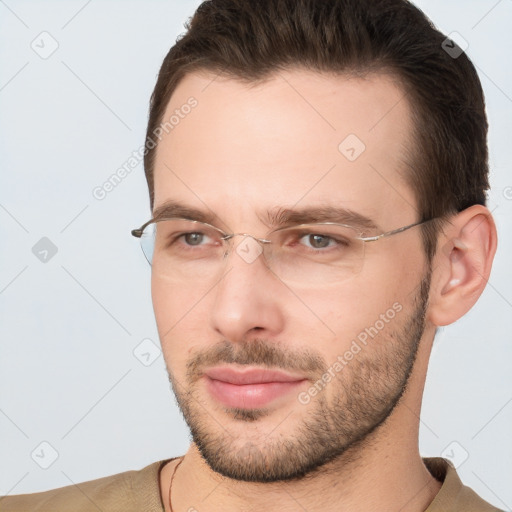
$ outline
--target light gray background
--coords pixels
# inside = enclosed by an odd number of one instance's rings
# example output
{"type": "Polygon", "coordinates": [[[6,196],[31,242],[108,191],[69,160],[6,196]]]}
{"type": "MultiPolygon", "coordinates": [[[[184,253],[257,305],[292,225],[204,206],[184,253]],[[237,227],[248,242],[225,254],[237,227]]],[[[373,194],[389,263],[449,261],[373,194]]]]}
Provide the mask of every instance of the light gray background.
{"type": "MultiPolygon", "coordinates": [[[[101,201],[92,196],[93,189],[103,184],[144,142],[148,103],[160,63],[199,1],[0,1],[2,63],[0,71],[1,149],[0,229],[2,256],[0,271],[0,495],[40,491],[142,467],[154,461],[183,454],[189,445],[188,431],[175,404],[158,347],[146,340],[159,344],[150,298],[150,270],[130,230],[149,218],[149,202],[141,163],[101,201]],[[59,251],[44,264],[31,249],[43,237],[49,238],[59,251]],[[31,43],[41,52],[51,50],[52,37],[60,46],[45,60],[31,48],[31,43]],[[141,357],[147,367],[133,353],[148,353],[141,357]]],[[[489,205],[494,214],[501,239],[490,282],[477,306],[462,320],[442,331],[435,344],[428,376],[421,419],[420,446],[422,455],[452,457],[464,482],[497,507],[512,510],[512,374],[511,370],[512,278],[509,261],[512,253],[512,144],[511,0],[417,1],[443,33],[458,32],[469,44],[468,52],[480,74],[488,105],[492,183],[489,205]]]]}

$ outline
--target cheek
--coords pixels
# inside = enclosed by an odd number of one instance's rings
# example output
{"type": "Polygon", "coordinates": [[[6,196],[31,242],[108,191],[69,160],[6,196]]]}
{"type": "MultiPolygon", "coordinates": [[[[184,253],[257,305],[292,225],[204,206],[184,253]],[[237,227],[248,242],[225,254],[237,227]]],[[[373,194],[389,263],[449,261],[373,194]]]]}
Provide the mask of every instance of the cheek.
{"type": "Polygon", "coordinates": [[[208,287],[201,287],[195,284],[192,287],[185,282],[176,283],[165,277],[158,276],[153,274],[151,280],[151,291],[153,306],[157,323],[160,330],[165,332],[189,315],[198,317],[198,311],[203,307],[204,299],[209,290],[208,287]]]}
{"type": "Polygon", "coordinates": [[[203,320],[206,316],[205,301],[198,300],[202,295],[182,285],[178,286],[163,279],[152,275],[151,293],[156,322],[164,357],[168,367],[177,368],[187,361],[191,352],[205,337],[203,320]]]}
{"type": "MultiPolygon", "coordinates": [[[[353,340],[362,335],[384,316],[395,318],[395,309],[401,309],[410,298],[409,294],[417,278],[413,277],[403,279],[400,274],[395,275],[374,271],[337,285],[314,293],[310,292],[304,302],[316,316],[310,315],[308,322],[311,327],[316,326],[312,336],[320,342],[314,344],[317,350],[325,351],[325,357],[333,360],[349,348],[353,340]],[[392,315],[386,314],[391,310],[392,315]],[[324,340],[323,345],[319,340],[324,340]]],[[[308,317],[303,314],[291,318],[291,329],[305,341],[304,336],[304,323],[308,317]]],[[[390,325],[396,322],[386,322],[386,332],[390,325]]]]}
{"type": "Polygon", "coordinates": [[[159,333],[161,337],[172,325],[172,317],[175,311],[173,295],[167,286],[163,283],[161,279],[152,274],[151,283],[151,291],[153,307],[159,333]]]}

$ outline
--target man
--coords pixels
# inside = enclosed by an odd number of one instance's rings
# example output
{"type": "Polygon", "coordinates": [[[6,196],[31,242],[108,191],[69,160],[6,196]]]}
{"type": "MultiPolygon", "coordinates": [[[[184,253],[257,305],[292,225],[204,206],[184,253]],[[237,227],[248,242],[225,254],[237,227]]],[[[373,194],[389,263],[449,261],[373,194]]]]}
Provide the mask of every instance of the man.
{"type": "Polygon", "coordinates": [[[418,431],[423,388],[436,327],[454,323],[474,305],[488,280],[496,247],[496,228],[486,204],[488,174],[484,101],[478,77],[468,58],[431,25],[420,11],[404,0],[213,0],[200,5],[183,36],[166,56],[152,97],[145,160],[153,218],[135,231],[152,266],[152,299],[169,378],[194,441],[185,455],[141,469],[43,493],[3,498],[2,511],[119,510],[235,512],[240,510],[291,511],[497,511],[462,483],[449,460],[419,456],[418,431]]]}

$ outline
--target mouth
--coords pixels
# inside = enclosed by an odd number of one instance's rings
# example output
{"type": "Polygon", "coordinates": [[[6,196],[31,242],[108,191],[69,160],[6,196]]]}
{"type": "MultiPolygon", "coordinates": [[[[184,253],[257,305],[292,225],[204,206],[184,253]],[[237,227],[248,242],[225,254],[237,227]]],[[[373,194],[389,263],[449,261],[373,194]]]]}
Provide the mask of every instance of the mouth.
{"type": "Polygon", "coordinates": [[[279,398],[289,394],[300,386],[307,379],[303,376],[286,373],[281,371],[250,368],[241,371],[228,367],[214,367],[205,372],[206,384],[208,390],[213,399],[229,407],[248,409],[260,408],[279,398]]]}

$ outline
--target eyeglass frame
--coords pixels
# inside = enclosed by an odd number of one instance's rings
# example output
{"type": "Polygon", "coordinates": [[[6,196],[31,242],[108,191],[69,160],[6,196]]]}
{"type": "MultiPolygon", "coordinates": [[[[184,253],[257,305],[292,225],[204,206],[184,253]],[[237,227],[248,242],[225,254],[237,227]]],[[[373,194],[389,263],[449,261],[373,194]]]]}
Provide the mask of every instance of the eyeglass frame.
{"type": "MultiPolygon", "coordinates": [[[[230,234],[225,232],[220,228],[209,223],[184,217],[164,217],[160,218],[153,218],[144,223],[140,228],[131,230],[132,236],[140,239],[146,227],[153,223],[168,220],[183,220],[209,226],[223,235],[220,239],[225,240],[229,240],[238,235],[244,236],[248,236],[261,243],[271,243],[271,240],[267,240],[263,238],[259,238],[247,233],[234,233],[230,234]]],[[[417,222],[376,235],[368,237],[355,236],[355,239],[364,242],[373,242],[389,236],[403,232],[413,227],[427,223],[441,217],[434,217],[432,218],[417,222]]],[[[346,224],[331,222],[312,222],[310,223],[302,223],[297,225],[285,226],[269,231],[266,236],[275,232],[282,230],[313,225],[332,225],[346,227],[356,231],[355,227],[346,224]]]]}

